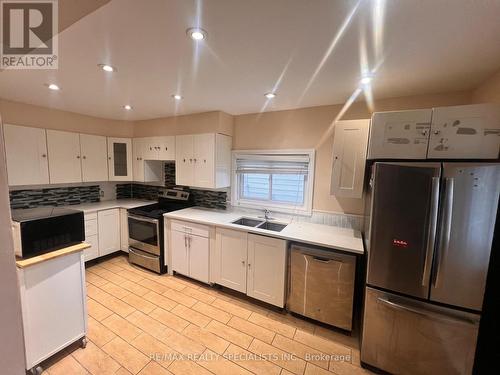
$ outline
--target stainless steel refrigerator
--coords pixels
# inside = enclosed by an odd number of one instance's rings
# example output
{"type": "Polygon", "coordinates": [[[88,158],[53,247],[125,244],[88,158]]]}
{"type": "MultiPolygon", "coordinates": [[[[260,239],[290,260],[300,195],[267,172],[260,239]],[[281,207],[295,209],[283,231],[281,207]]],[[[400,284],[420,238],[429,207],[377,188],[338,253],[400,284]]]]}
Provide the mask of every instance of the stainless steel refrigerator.
{"type": "Polygon", "coordinates": [[[368,257],[361,353],[361,362],[395,374],[470,374],[472,370],[500,191],[500,163],[377,162],[372,165],[368,201],[369,228],[366,234],[368,257]]]}

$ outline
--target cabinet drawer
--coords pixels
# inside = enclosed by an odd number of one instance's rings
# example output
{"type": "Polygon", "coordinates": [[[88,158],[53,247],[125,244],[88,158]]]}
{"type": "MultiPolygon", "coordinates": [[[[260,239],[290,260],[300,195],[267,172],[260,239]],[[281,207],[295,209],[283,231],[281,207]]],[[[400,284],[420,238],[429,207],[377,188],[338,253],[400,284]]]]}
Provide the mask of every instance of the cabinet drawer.
{"type": "Polygon", "coordinates": [[[209,237],[209,230],[210,230],[209,226],[202,225],[188,222],[178,221],[171,221],[171,230],[181,232],[198,236],[203,237],[209,237]]]}
{"type": "Polygon", "coordinates": [[[87,237],[93,235],[97,235],[98,231],[97,226],[97,219],[92,219],[94,220],[85,220],[84,224],[85,226],[85,236],[87,237]]]}
{"type": "Polygon", "coordinates": [[[97,220],[97,212],[93,212],[89,213],[85,213],[84,216],[84,220],[97,220]]]}
{"type": "Polygon", "coordinates": [[[91,245],[91,247],[84,250],[84,253],[85,261],[88,261],[96,258],[99,257],[98,240],[97,234],[93,235],[90,235],[86,236],[85,242],[91,245]]]}

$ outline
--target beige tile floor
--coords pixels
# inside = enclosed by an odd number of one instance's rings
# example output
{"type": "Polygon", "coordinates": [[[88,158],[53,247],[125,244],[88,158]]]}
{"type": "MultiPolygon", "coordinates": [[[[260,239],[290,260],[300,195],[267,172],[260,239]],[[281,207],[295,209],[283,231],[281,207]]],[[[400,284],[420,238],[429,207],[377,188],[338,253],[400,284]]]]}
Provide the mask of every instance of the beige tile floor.
{"type": "Polygon", "coordinates": [[[359,366],[359,348],[357,339],[250,301],[244,297],[214,288],[180,277],[164,275],[160,276],[130,265],[125,256],[118,256],[87,268],[86,274],[88,303],[88,346],[84,349],[74,346],[43,364],[47,375],[69,374],[138,374],[142,375],[163,374],[274,374],[289,375],[356,374],[369,373],[359,366]]]}

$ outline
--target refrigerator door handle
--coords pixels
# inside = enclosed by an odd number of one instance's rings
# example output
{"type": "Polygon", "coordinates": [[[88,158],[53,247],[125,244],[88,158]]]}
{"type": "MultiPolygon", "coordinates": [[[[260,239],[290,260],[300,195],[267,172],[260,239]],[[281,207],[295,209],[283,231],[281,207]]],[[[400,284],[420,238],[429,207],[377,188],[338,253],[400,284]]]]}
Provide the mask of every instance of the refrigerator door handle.
{"type": "Polygon", "coordinates": [[[462,317],[446,315],[445,314],[432,312],[427,310],[394,302],[386,298],[379,297],[377,300],[378,302],[382,303],[391,308],[408,312],[420,315],[431,319],[436,320],[448,322],[471,325],[475,325],[479,324],[479,321],[471,318],[462,317]]]}
{"type": "Polygon", "coordinates": [[[422,277],[422,285],[423,287],[427,286],[427,283],[430,278],[431,267],[433,256],[435,244],[437,225],[438,210],[439,200],[439,185],[440,177],[432,177],[431,208],[429,230],[429,235],[428,233],[426,252],[424,261],[424,265],[422,277]]]}
{"type": "Polygon", "coordinates": [[[454,184],[454,179],[450,177],[445,179],[445,199],[444,214],[442,232],[438,249],[438,260],[435,269],[435,273],[433,283],[433,287],[437,288],[439,284],[440,274],[442,267],[443,260],[446,258],[448,250],[451,233],[452,217],[453,204],[454,184]]]}

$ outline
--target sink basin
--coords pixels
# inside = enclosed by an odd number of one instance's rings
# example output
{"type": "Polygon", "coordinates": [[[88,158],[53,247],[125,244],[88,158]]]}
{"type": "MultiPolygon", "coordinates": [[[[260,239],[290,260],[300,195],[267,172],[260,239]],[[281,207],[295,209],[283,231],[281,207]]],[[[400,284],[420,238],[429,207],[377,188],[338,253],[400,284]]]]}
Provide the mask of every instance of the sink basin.
{"type": "Polygon", "coordinates": [[[257,226],[257,228],[262,229],[278,232],[282,231],[287,225],[288,224],[285,224],[277,223],[273,222],[266,221],[261,224],[257,226]]]}
{"type": "Polygon", "coordinates": [[[248,218],[240,218],[240,219],[233,221],[232,224],[242,225],[245,226],[252,227],[256,227],[260,224],[262,224],[266,223],[260,220],[248,218]]]}

